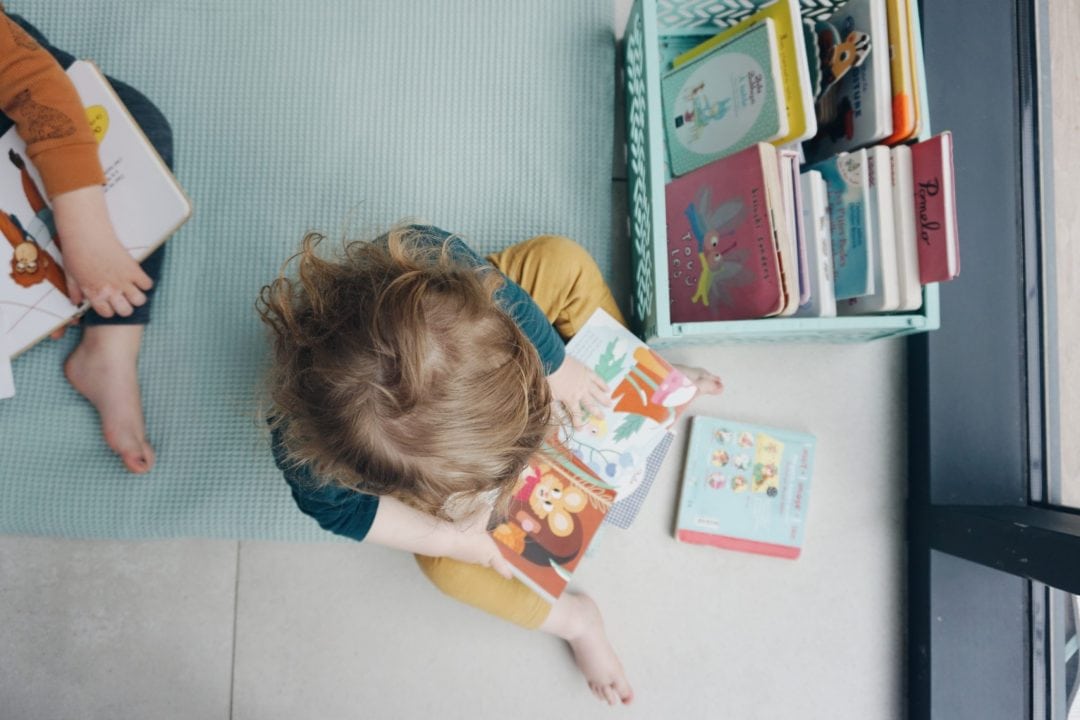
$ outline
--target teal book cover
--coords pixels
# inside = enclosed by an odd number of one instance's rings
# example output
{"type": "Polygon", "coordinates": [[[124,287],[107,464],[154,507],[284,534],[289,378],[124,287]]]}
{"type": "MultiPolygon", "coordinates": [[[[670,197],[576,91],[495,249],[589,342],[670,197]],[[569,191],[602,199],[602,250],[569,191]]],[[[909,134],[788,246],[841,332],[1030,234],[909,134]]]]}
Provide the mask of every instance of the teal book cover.
{"type": "Polygon", "coordinates": [[[676,538],[683,542],[793,559],[799,556],[803,543],[815,452],[815,438],[809,434],[696,415],[693,419],[684,468],[676,531],[676,538]]]}
{"type": "Polygon", "coordinates": [[[669,150],[671,175],[681,175],[759,142],[770,142],[786,136],[788,127],[773,21],[766,20],[691,62],[668,72],[661,81],[665,134],[669,150]]]}
{"type": "Polygon", "coordinates": [[[870,208],[867,195],[869,184],[867,153],[864,149],[851,153],[843,153],[812,166],[811,169],[819,171],[826,184],[831,234],[832,238],[835,297],[837,301],[875,293],[874,274],[874,261],[870,208]]]}

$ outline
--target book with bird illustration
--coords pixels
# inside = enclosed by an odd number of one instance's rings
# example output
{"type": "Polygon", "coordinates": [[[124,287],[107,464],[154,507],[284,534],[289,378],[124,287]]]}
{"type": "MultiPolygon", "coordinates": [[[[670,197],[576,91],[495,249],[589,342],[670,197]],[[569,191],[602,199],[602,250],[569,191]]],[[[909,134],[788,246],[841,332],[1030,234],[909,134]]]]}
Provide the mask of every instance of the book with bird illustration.
{"type": "Polygon", "coordinates": [[[562,593],[615,499],[633,494],[647,477],[649,456],[664,440],[697,391],[694,384],[602,310],[598,309],[567,346],[567,353],[597,373],[609,387],[612,405],[600,415],[588,415],[578,429],[564,423],[541,447],[517,480],[507,514],[491,531],[504,557],[512,564],[516,576],[546,598],[554,600],[562,593]]]}
{"type": "MultiPolygon", "coordinates": [[[[0,242],[0,303],[3,307],[5,345],[12,356],[19,354],[84,309],[69,302],[62,253],[63,238],[58,237],[50,206],[43,193],[41,178],[26,154],[25,144],[14,127],[0,136],[0,232],[6,242],[0,242]]],[[[191,205],[178,184],[98,69],[90,63],[77,60],[67,71],[86,109],[87,121],[98,141],[99,155],[106,176],[105,201],[118,238],[137,261],[145,258],[191,216],[191,205]]]]}
{"type": "Polygon", "coordinates": [[[689,322],[762,318],[777,315],[787,306],[789,284],[784,280],[789,272],[797,274],[780,187],[778,156],[775,147],[761,142],[738,153],[709,164],[668,184],[666,191],[668,230],[668,271],[672,322],[689,322]]]}
{"type": "Polygon", "coordinates": [[[669,154],[671,175],[682,175],[715,160],[737,152],[757,142],[769,142],[787,137],[789,125],[778,54],[778,42],[773,20],[765,19],[689,62],[667,72],[660,80],[665,133],[669,154]]]}

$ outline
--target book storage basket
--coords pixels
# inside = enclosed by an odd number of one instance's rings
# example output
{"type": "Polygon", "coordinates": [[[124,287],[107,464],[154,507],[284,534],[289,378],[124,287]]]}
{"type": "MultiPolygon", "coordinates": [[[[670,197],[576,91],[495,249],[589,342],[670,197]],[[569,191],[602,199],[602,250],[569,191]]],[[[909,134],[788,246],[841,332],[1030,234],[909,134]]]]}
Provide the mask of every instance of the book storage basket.
{"type": "MultiPolygon", "coordinates": [[[[671,323],[668,286],[667,231],[664,187],[670,176],[666,167],[667,153],[661,119],[661,74],[674,53],[683,51],[750,14],[762,3],[751,0],[635,0],[625,30],[623,80],[626,102],[626,143],[633,279],[632,316],[634,330],[652,346],[761,342],[857,342],[935,330],[939,325],[938,285],[924,286],[923,307],[913,313],[829,318],[772,318],[742,321],[671,323]]],[[[844,0],[801,0],[803,17],[829,16],[844,0]]],[[[923,72],[919,71],[924,122],[921,139],[930,137],[923,72]]],[[[921,59],[922,49],[917,20],[913,41],[921,59]]]]}

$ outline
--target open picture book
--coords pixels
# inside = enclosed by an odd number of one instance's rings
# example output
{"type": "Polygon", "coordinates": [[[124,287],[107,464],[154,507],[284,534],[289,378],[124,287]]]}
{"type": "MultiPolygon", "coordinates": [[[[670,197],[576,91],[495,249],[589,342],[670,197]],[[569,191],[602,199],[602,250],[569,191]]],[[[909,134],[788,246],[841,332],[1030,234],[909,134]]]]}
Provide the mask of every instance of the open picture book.
{"type": "Polygon", "coordinates": [[[590,542],[617,497],[631,495],[647,477],[647,460],[655,448],[664,442],[672,426],[698,391],[693,383],[602,310],[598,310],[567,346],[567,355],[578,360],[597,373],[609,387],[612,403],[601,416],[588,415],[580,428],[563,425],[542,446],[519,477],[507,516],[491,531],[501,551],[514,568],[515,575],[544,597],[553,600],[562,593],[590,542]]]}
{"type": "MultiPolygon", "coordinates": [[[[69,302],[63,262],[63,238],[58,238],[51,207],[42,190],[43,182],[27,155],[25,144],[13,127],[0,137],[0,232],[6,242],[0,242],[0,315],[3,319],[0,351],[14,357],[87,308],[69,302]]],[[[145,258],[188,219],[192,204],[99,70],[89,62],[77,61],[67,71],[86,109],[87,120],[99,144],[99,155],[106,179],[104,190],[109,215],[119,240],[137,261],[145,258]]]]}

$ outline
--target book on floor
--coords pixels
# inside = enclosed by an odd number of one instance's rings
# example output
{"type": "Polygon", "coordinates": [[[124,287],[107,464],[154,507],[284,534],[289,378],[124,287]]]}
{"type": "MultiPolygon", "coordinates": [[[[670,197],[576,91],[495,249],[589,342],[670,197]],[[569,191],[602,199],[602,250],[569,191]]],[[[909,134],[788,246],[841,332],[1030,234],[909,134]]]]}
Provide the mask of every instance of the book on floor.
{"type": "MultiPolygon", "coordinates": [[[[25,145],[14,126],[0,137],[0,230],[7,242],[0,243],[0,304],[5,307],[3,332],[11,355],[17,355],[84,310],[69,302],[62,253],[63,238],[57,236],[50,205],[44,196],[40,177],[26,155],[25,145]]],[[[99,154],[106,176],[105,201],[118,238],[137,261],[145,258],[191,216],[191,205],[183,191],[98,69],[89,62],[77,61],[66,71],[86,108],[87,119],[99,143],[99,154]]]]}
{"type": "Polygon", "coordinates": [[[609,386],[612,405],[600,416],[587,416],[582,427],[574,429],[565,424],[543,444],[516,482],[507,515],[491,530],[500,550],[513,567],[516,576],[547,599],[554,600],[561,594],[617,496],[632,496],[648,476],[648,460],[655,449],[665,441],[672,426],[696,393],[696,386],[601,309],[597,310],[567,346],[567,353],[595,371],[609,386]]]}
{"type": "Polygon", "coordinates": [[[836,313],[835,291],[833,285],[832,241],[830,227],[826,185],[819,172],[810,169],[801,175],[804,221],[810,284],[809,300],[800,306],[797,317],[834,317],[836,313]]]}
{"type": "Polygon", "coordinates": [[[778,0],[769,3],[738,23],[675,58],[671,65],[676,68],[688,63],[748,29],[767,20],[773,21],[779,47],[778,58],[788,122],[788,133],[774,142],[779,145],[794,143],[813,137],[817,130],[813,91],[810,84],[806,45],[798,0],[778,0]]]}
{"type": "Polygon", "coordinates": [[[683,542],[793,559],[800,555],[803,544],[816,442],[809,434],[705,416],[693,416],[683,472],[676,525],[676,538],[683,542]]]}
{"type": "Polygon", "coordinates": [[[777,149],[767,143],[760,143],[673,180],[665,187],[668,228],[668,270],[672,322],[688,322],[748,319],[775,316],[786,308],[788,298],[782,264],[794,257],[783,258],[789,243],[781,193],[777,149]]]}
{"type": "Polygon", "coordinates": [[[850,0],[827,19],[815,21],[814,27],[818,41],[822,91],[817,101],[818,133],[805,146],[807,157],[813,162],[838,153],[865,147],[883,140],[893,133],[892,102],[893,95],[890,73],[888,27],[886,17],[885,0],[850,0]]]}
{"type": "Polygon", "coordinates": [[[860,150],[850,153],[841,153],[809,168],[819,172],[826,183],[832,241],[835,297],[838,301],[874,293],[873,243],[869,235],[872,228],[869,205],[866,194],[869,183],[866,150],[860,150]]]}
{"type": "Polygon", "coordinates": [[[897,256],[895,224],[896,220],[893,200],[892,159],[890,148],[879,145],[867,149],[867,175],[868,183],[866,196],[870,211],[871,232],[867,234],[873,244],[872,248],[874,280],[874,292],[868,295],[851,298],[838,304],[838,314],[846,315],[893,312],[900,308],[900,283],[897,256]]]}
{"type": "Polygon", "coordinates": [[[930,139],[910,146],[914,184],[914,202],[920,278],[923,284],[950,280],[960,273],[959,245],[956,214],[952,133],[947,131],[930,139]]]}
{"type": "Polygon", "coordinates": [[[769,142],[787,136],[788,124],[779,69],[777,37],[772,20],[765,20],[716,46],[687,64],[675,68],[661,77],[663,126],[669,154],[671,174],[677,176],[694,170],[712,161],[737,152],[758,142],[769,142]]]}

